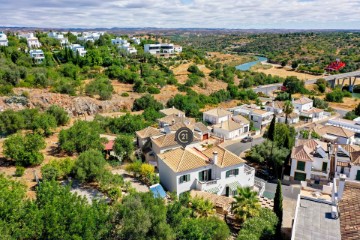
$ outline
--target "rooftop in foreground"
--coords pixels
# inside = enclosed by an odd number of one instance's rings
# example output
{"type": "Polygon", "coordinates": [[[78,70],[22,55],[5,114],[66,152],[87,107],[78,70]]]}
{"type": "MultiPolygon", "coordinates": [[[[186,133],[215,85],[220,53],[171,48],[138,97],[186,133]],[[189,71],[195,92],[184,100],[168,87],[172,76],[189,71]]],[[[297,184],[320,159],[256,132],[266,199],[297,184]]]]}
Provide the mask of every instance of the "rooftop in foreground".
{"type": "Polygon", "coordinates": [[[340,219],[333,219],[331,215],[332,207],[330,204],[325,203],[307,199],[301,197],[295,222],[294,221],[295,235],[294,240],[337,240],[341,239],[340,230],[340,219]]]}

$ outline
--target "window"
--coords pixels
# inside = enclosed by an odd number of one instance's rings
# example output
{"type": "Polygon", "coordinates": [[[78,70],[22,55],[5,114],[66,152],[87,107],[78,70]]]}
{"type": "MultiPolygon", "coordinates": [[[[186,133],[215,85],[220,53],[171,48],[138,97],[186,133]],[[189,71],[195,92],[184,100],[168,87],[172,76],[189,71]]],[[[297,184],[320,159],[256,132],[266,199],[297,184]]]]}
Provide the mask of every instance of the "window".
{"type": "Polygon", "coordinates": [[[188,175],[184,175],[180,176],[179,181],[179,183],[189,182],[190,180],[190,174],[186,174],[188,175]]]}
{"type": "Polygon", "coordinates": [[[325,172],[327,171],[327,162],[323,162],[322,165],[322,171],[325,172]]]}
{"type": "Polygon", "coordinates": [[[201,181],[207,181],[211,180],[211,169],[207,169],[209,170],[206,170],[199,172],[199,176],[198,180],[201,181]]]}
{"type": "Polygon", "coordinates": [[[305,169],[305,162],[299,161],[297,163],[297,170],[299,170],[304,171],[305,169]]]}
{"type": "Polygon", "coordinates": [[[239,169],[233,169],[226,172],[226,178],[230,177],[231,176],[235,176],[239,174],[239,169]]]}
{"type": "Polygon", "coordinates": [[[294,180],[299,181],[305,181],[306,179],[306,174],[304,173],[295,172],[294,179],[294,180]]]}
{"type": "Polygon", "coordinates": [[[357,171],[356,180],[360,181],[360,170],[357,171]]]}

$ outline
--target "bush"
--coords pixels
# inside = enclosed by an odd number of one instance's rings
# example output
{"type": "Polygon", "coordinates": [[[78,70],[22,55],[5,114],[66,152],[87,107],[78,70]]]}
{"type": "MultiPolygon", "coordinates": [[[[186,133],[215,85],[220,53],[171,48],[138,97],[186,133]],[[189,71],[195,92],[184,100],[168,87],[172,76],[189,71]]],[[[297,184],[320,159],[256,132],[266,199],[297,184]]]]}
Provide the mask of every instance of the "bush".
{"type": "Polygon", "coordinates": [[[24,172],[25,172],[25,168],[21,166],[16,166],[16,170],[14,175],[17,177],[19,177],[23,176],[24,172]]]}
{"type": "Polygon", "coordinates": [[[163,109],[163,105],[159,102],[156,100],[155,100],[153,96],[149,94],[147,94],[137,99],[134,102],[132,110],[135,111],[143,110],[150,107],[154,108],[157,111],[163,109]]]}
{"type": "Polygon", "coordinates": [[[45,142],[42,136],[35,134],[26,134],[25,136],[17,134],[11,136],[5,140],[3,148],[4,148],[3,152],[6,157],[10,159],[15,161],[16,165],[21,166],[32,166],[41,164],[44,158],[43,154],[38,152],[46,147],[45,142]]]}
{"type": "Polygon", "coordinates": [[[66,125],[69,121],[69,117],[67,112],[61,107],[56,105],[52,105],[46,112],[54,117],[56,121],[57,125],[58,126],[62,126],[66,125]]]}
{"type": "Polygon", "coordinates": [[[99,78],[95,80],[86,85],[85,89],[85,93],[90,96],[97,95],[99,95],[101,100],[106,100],[111,99],[113,90],[114,90],[112,84],[111,86],[111,81],[105,78],[99,78]]]}
{"type": "Polygon", "coordinates": [[[351,95],[350,93],[346,91],[342,91],[342,90],[337,88],[331,92],[326,94],[325,100],[331,102],[336,102],[340,103],[343,102],[343,98],[346,97],[351,97],[351,95]]]}
{"type": "Polygon", "coordinates": [[[80,155],[76,162],[75,161],[74,172],[75,178],[79,180],[81,182],[93,182],[91,181],[99,180],[102,175],[104,174],[105,170],[106,161],[104,157],[100,151],[94,150],[89,150],[80,154],[80,155]]]}
{"type": "Polygon", "coordinates": [[[255,240],[265,239],[269,240],[276,239],[275,235],[276,233],[276,227],[278,220],[276,216],[272,211],[268,209],[262,208],[258,217],[254,217],[247,220],[246,220],[238,234],[237,240],[250,240],[248,239],[255,240]]]}
{"type": "Polygon", "coordinates": [[[74,167],[75,163],[75,161],[69,158],[65,158],[67,159],[59,160],[53,160],[48,163],[41,168],[42,178],[44,180],[59,180],[63,179],[71,173],[74,167]]]}
{"type": "Polygon", "coordinates": [[[129,97],[129,93],[125,92],[120,95],[123,97],[129,97]]]}

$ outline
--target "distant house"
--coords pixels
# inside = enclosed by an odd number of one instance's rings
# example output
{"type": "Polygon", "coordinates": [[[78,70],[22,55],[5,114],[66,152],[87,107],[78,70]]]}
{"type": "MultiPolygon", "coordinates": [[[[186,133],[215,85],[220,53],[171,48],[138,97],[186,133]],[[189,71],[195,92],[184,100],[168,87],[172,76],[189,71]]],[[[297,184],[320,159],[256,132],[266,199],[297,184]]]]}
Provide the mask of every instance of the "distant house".
{"type": "Polygon", "coordinates": [[[60,41],[61,46],[65,46],[65,45],[69,44],[68,39],[69,38],[64,37],[64,35],[60,33],[54,32],[53,33],[52,31],[48,33],[48,37],[56,39],[60,41]]]}
{"type": "MultiPolygon", "coordinates": [[[[237,121],[237,122],[232,119],[222,122],[213,126],[213,134],[217,136],[226,139],[232,139],[241,137],[245,137],[248,134],[250,126],[250,122],[246,119],[244,117],[243,122],[239,121],[237,121]]],[[[239,118],[240,117],[236,118],[239,119],[239,118]]]]}
{"type": "Polygon", "coordinates": [[[178,45],[174,45],[174,52],[177,53],[181,53],[182,51],[182,46],[178,45]]]}
{"type": "MultiPolygon", "coordinates": [[[[300,121],[299,114],[298,114],[294,112],[290,114],[289,114],[287,118],[287,123],[290,124],[295,124],[299,122],[300,121]]],[[[284,123],[286,122],[286,115],[285,113],[281,113],[276,116],[277,120],[277,122],[284,123]]]]}
{"type": "Polygon", "coordinates": [[[141,148],[148,142],[150,141],[151,142],[150,138],[153,137],[160,136],[164,134],[158,129],[150,126],[146,128],[139,131],[136,131],[137,145],[141,148]]]}
{"type": "Polygon", "coordinates": [[[179,46],[176,47],[176,51],[174,45],[175,44],[167,43],[161,43],[159,44],[145,44],[144,47],[144,52],[146,52],[152,54],[173,54],[177,52],[181,52],[182,50],[183,49],[179,46]]]}
{"type": "Polygon", "coordinates": [[[268,102],[265,106],[265,110],[270,112],[274,112],[275,114],[279,114],[283,113],[284,106],[285,102],[283,101],[275,101],[271,102],[268,102]]]}
{"type": "Polygon", "coordinates": [[[117,45],[119,49],[120,48],[123,49],[129,53],[132,54],[136,54],[137,52],[136,48],[132,47],[129,42],[125,39],[124,39],[117,37],[116,39],[112,39],[111,41],[113,45],[117,45]]]}
{"type": "Polygon", "coordinates": [[[210,138],[210,131],[211,133],[210,129],[201,122],[197,122],[197,124],[196,122],[193,128],[194,128],[194,133],[198,134],[199,135],[201,140],[206,140],[210,138]]]}
{"type": "Polygon", "coordinates": [[[164,117],[157,120],[160,128],[162,128],[167,126],[171,126],[177,123],[186,123],[187,125],[196,123],[195,122],[195,119],[191,118],[185,117],[186,116],[181,114],[183,113],[179,113],[175,114],[172,114],[164,117]]]}
{"type": "Polygon", "coordinates": [[[213,124],[218,124],[222,122],[227,121],[231,118],[232,114],[232,113],[224,109],[220,108],[216,108],[207,111],[203,113],[203,121],[206,122],[213,124]]]}
{"type": "Polygon", "coordinates": [[[320,125],[316,125],[313,127],[309,127],[310,131],[313,131],[319,135],[323,141],[341,144],[354,144],[355,142],[355,133],[349,130],[345,129],[344,128],[330,125],[324,126],[320,125]]]}
{"type": "Polygon", "coordinates": [[[263,130],[265,129],[267,125],[269,125],[273,117],[274,113],[274,112],[262,110],[259,106],[253,105],[245,105],[247,104],[231,109],[234,113],[234,116],[241,115],[246,117],[253,121],[254,126],[256,129],[263,130]]]}
{"type": "Polygon", "coordinates": [[[29,48],[40,48],[41,46],[41,44],[36,36],[35,38],[34,35],[31,33],[29,38],[27,38],[27,43],[29,48]]]}
{"type": "Polygon", "coordinates": [[[85,56],[87,52],[84,47],[79,44],[73,44],[66,46],[69,47],[74,53],[75,54],[79,54],[80,57],[84,57],[85,56]]]}
{"type": "Polygon", "coordinates": [[[8,41],[7,36],[4,32],[0,31],[0,46],[8,46],[8,41]]]}
{"type": "Polygon", "coordinates": [[[328,120],[327,125],[333,125],[331,126],[341,127],[348,130],[352,131],[356,133],[360,133],[360,119],[358,116],[358,118],[351,120],[344,119],[340,118],[330,119],[328,120]]]}
{"type": "Polygon", "coordinates": [[[36,50],[31,50],[29,51],[31,59],[32,58],[34,62],[34,63],[39,64],[40,64],[44,61],[45,57],[44,52],[40,49],[34,49],[36,50]]]}
{"type": "Polygon", "coordinates": [[[160,110],[160,112],[166,115],[167,116],[171,115],[176,114],[179,116],[185,116],[185,112],[179,110],[174,107],[170,108],[168,108],[160,110]]]}
{"type": "Polygon", "coordinates": [[[106,33],[104,32],[83,32],[80,37],[79,35],[77,38],[79,41],[83,41],[88,42],[86,41],[94,42],[100,38],[100,36],[104,35],[106,33]]]}
{"type": "Polygon", "coordinates": [[[135,43],[133,44],[139,45],[141,42],[140,38],[132,37],[131,40],[135,43]]]}
{"type": "Polygon", "coordinates": [[[322,109],[317,108],[313,107],[313,100],[310,99],[306,97],[302,97],[296,100],[292,100],[292,103],[294,107],[294,112],[299,114],[300,116],[311,120],[311,121],[315,121],[320,120],[325,117],[324,110],[322,109]]]}
{"type": "Polygon", "coordinates": [[[343,174],[348,178],[352,180],[360,181],[360,147],[356,145],[351,145],[345,144],[343,145],[336,145],[334,146],[335,156],[335,164],[336,170],[335,177],[338,177],[337,178],[342,174],[343,174]]]}
{"type": "MultiPolygon", "coordinates": [[[[175,133],[170,133],[157,137],[151,137],[152,149],[155,154],[160,154],[170,150],[180,148],[181,146],[176,142],[175,137],[175,133]]],[[[202,140],[195,135],[194,134],[193,142],[189,146],[193,144],[197,143],[201,141],[202,140]]]]}

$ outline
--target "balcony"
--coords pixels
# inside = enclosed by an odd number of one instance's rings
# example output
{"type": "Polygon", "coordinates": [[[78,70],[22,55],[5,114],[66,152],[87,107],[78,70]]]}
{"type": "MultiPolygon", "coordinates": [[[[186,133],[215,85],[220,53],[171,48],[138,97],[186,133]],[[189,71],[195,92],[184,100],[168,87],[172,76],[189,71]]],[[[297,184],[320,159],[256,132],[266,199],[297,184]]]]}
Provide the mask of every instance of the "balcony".
{"type": "Polygon", "coordinates": [[[255,173],[255,169],[254,168],[249,166],[246,164],[244,164],[244,172],[246,175],[250,175],[255,173]]]}
{"type": "Polygon", "coordinates": [[[220,179],[216,179],[205,181],[201,181],[197,179],[197,184],[196,182],[197,189],[201,191],[205,191],[209,189],[217,187],[218,184],[218,180],[220,179]]]}
{"type": "Polygon", "coordinates": [[[319,169],[312,167],[311,170],[311,174],[317,175],[321,176],[328,177],[328,172],[326,171],[321,170],[323,169],[319,169]]]}

